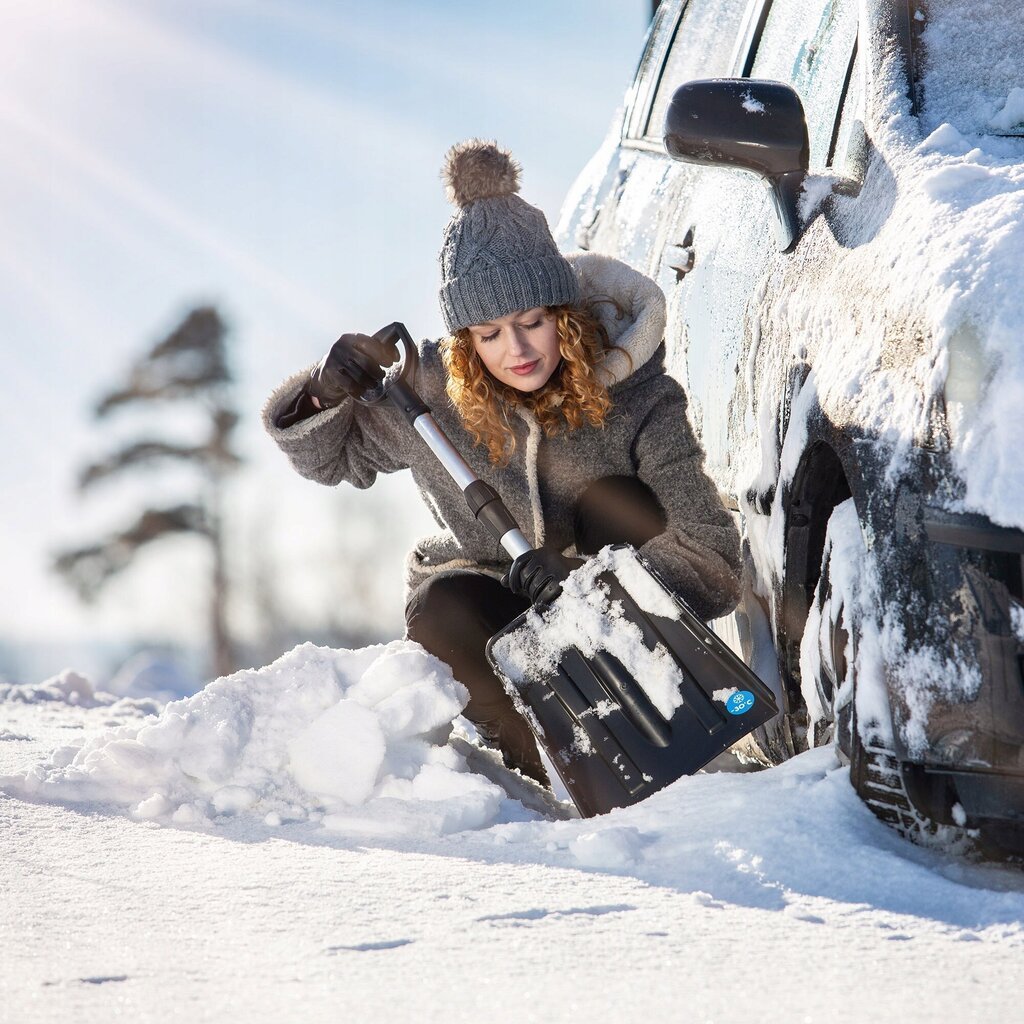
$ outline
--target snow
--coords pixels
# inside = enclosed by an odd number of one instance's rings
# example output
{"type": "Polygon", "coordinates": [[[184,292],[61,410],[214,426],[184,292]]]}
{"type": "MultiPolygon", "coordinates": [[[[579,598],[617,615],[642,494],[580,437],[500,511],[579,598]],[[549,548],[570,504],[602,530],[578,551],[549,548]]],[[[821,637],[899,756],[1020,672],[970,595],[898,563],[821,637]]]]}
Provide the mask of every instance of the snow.
{"type": "Polygon", "coordinates": [[[1024,88],[1014,87],[1010,89],[1004,106],[989,120],[989,126],[997,131],[1008,133],[1012,131],[1024,129],[1024,88]]]}
{"type": "MultiPolygon", "coordinates": [[[[723,382],[700,368],[699,360],[719,359],[722,374],[732,373],[731,350],[686,355],[693,409],[704,408],[708,466],[723,493],[773,495],[766,515],[744,507],[755,592],[772,605],[785,571],[783,498],[806,454],[808,439],[823,421],[839,426],[848,436],[870,438],[876,473],[892,489],[915,472],[921,449],[938,450],[956,472],[929,500],[953,513],[980,513],[999,525],[1024,529],[1024,478],[1016,459],[1024,427],[1024,352],[1020,345],[1020,324],[1024,322],[1024,139],[994,136],[988,122],[1006,108],[1015,116],[1021,70],[1003,41],[1020,19],[1019,6],[988,2],[968,5],[944,2],[929,4],[923,38],[930,56],[922,81],[923,107],[920,119],[910,117],[894,55],[866,52],[873,89],[891,82],[891,93],[869,107],[867,130],[873,143],[871,161],[858,194],[834,191],[823,205],[828,177],[811,176],[800,201],[807,228],[791,269],[774,269],[748,299],[750,348],[738,354],[735,377],[723,382]],[[732,424],[727,448],[717,432],[728,409],[747,429],[732,424]],[[800,367],[808,367],[789,403],[782,394],[800,367]]],[[[862,643],[856,652],[858,685],[870,688],[864,707],[882,727],[889,712],[884,683],[906,695],[906,705],[894,709],[900,734],[910,752],[924,749],[928,716],[936,703],[970,698],[980,684],[977,668],[951,650],[914,648],[899,626],[905,611],[879,590],[876,561],[892,539],[868,496],[859,512],[866,550],[862,570],[862,643]]],[[[691,308],[707,294],[726,306],[737,297],[721,295],[731,278],[725,272],[704,290],[699,265],[686,280],[691,308]]],[[[717,196],[735,205],[723,173],[717,196]]],[[[754,260],[756,256],[728,251],[720,260],[754,260]]],[[[823,713],[812,694],[805,693],[814,715],[823,713]]]]}
{"type": "Polygon", "coordinates": [[[750,91],[748,91],[742,95],[742,106],[744,110],[750,113],[764,114],[765,111],[764,104],[754,98],[750,91]]]}
{"type": "Polygon", "coordinates": [[[801,221],[806,223],[817,212],[831,192],[837,180],[834,176],[823,174],[818,175],[808,174],[803,182],[798,203],[798,214],[801,221]]]}
{"type": "Polygon", "coordinates": [[[626,546],[609,547],[599,552],[592,563],[591,568],[600,567],[602,571],[611,571],[622,586],[643,612],[672,619],[679,618],[675,602],[669,591],[657,580],[634,548],[626,546]]]}
{"type": "Polygon", "coordinates": [[[102,704],[114,704],[117,699],[114,695],[108,694],[97,695],[91,683],[87,678],[72,670],[67,670],[37,686],[29,687],[0,682],[0,701],[18,701],[29,703],[44,701],[56,701],[83,706],[92,707],[102,704]]]}
{"type": "Polygon", "coordinates": [[[594,832],[587,832],[578,836],[569,843],[569,850],[578,864],[584,867],[613,870],[629,868],[635,865],[640,858],[643,844],[643,837],[639,829],[630,826],[604,828],[594,832]]]}
{"type": "Polygon", "coordinates": [[[1021,641],[1024,641],[1024,607],[1012,601],[1010,607],[1011,622],[1014,635],[1021,641]]]}
{"type": "Polygon", "coordinates": [[[923,103],[922,118],[928,131],[947,120],[964,133],[1020,131],[1024,115],[1024,74],[1021,68],[1018,49],[1004,45],[1008,34],[1019,37],[1024,28],[1024,15],[1017,4],[1007,4],[1002,0],[974,0],[968,5],[955,0],[930,0],[920,41],[926,58],[922,79],[923,103]]]}
{"type": "MultiPolygon", "coordinates": [[[[1024,112],[1024,81],[1017,52],[1004,41],[1024,29],[1020,7],[995,0],[980,0],[969,5],[944,0],[930,3],[921,39],[925,58],[921,80],[924,141],[910,147],[909,157],[916,167],[906,195],[900,197],[899,237],[921,239],[907,259],[898,255],[893,277],[902,292],[916,279],[925,284],[918,295],[935,348],[928,355],[936,373],[924,385],[934,395],[948,379],[955,394],[946,396],[954,458],[967,486],[962,508],[982,512],[1003,525],[1024,527],[1024,482],[1010,456],[1023,427],[1024,371],[1019,343],[1019,325],[1024,319],[1024,290],[1020,286],[1020,270],[1024,256],[1024,141],[1018,138],[995,138],[992,133],[1020,134],[1024,112]],[[968,397],[956,385],[965,361],[973,364],[974,390],[968,397]]],[[[902,125],[897,121],[891,125],[904,152],[910,139],[900,137],[902,125]]]]}
{"type": "MultiPolygon", "coordinates": [[[[1024,927],[1024,878],[1018,868],[979,864],[960,852],[912,847],[870,815],[829,749],[813,750],[769,771],[704,773],[682,779],[636,806],[583,822],[502,769],[459,716],[466,694],[443,665],[412,644],[398,642],[353,652],[302,646],[266,668],[216,680],[196,695],[162,705],[131,684],[107,694],[73,671],[31,688],[0,684],[0,866],[3,1018],[15,1021],[204,1020],[577,1020],[589,1017],[775,1021],[891,1018],[906,1021],[1016,1019],[1024,927]]],[[[750,395],[771,376],[771,360],[810,359],[800,339],[829,347],[795,397],[782,450],[771,394],[745,409],[748,443],[734,451],[719,485],[737,495],[778,483],[770,517],[748,516],[759,594],[782,570],[781,495],[800,462],[810,417],[820,411],[889,445],[888,478],[895,481],[926,434],[931,402],[945,398],[953,458],[965,485],[958,507],[1024,528],[1024,481],[1015,460],[1024,431],[1024,368],[1019,326],[1024,320],[1024,141],[992,134],[1018,132],[1024,105],[1020,66],[981,24],[1005,24],[1015,5],[931,0],[924,26],[923,135],[908,114],[889,54],[870,69],[875,80],[894,74],[890,102],[872,113],[873,160],[860,197],[832,196],[845,247],[834,264],[775,295],[765,285],[750,307],[754,346],[737,375],[750,395]],[[865,297],[856,317],[837,316],[819,297],[852,289],[865,297]],[[897,323],[918,338],[912,363],[892,357],[908,348],[897,323]],[[755,381],[755,350],[769,354],[755,381]]],[[[872,532],[851,503],[837,509],[828,531],[834,605],[860,621],[854,663],[858,720],[884,731],[890,720],[885,675],[899,679],[907,704],[901,726],[910,751],[921,749],[934,700],[973,692],[978,677],[935,651],[910,649],[879,587],[872,532]]],[[[664,186],[665,170],[649,161],[620,223],[623,236],[648,232],[646,197],[664,186]]],[[[575,573],[566,588],[575,616],[607,618],[607,600],[592,580],[575,573]]],[[[828,621],[810,621],[801,653],[804,679],[813,679],[828,621]]],[[[656,705],[674,690],[665,664],[640,672],[656,705]]],[[[578,642],[581,617],[546,624],[562,644],[578,642]]],[[[827,178],[805,188],[805,215],[822,205],[827,178]]],[[[645,608],[659,599],[641,583],[626,586],[645,608]]],[[[595,176],[615,146],[612,134],[592,162],[595,176]]],[[[812,246],[828,235],[821,217],[807,228],[812,246]]],[[[1012,606],[1014,632],[1024,637],[1024,609],[1012,606]]],[[[825,714],[808,688],[812,717],[825,714]]]]}
{"type": "MultiPolygon", "coordinates": [[[[8,731],[26,739],[0,741],[0,873],[4,1019],[26,1023],[63,1019],[102,1024],[115,1017],[167,1021],[283,1020],[574,1021],[584,1017],[767,1021],[867,1019],[882,1015],[914,1024],[944,1019],[953,1004],[961,1021],[1014,1019],[1017,997],[1012,978],[1024,949],[1024,880],[1018,870],[910,846],[871,816],[828,750],[813,751],[770,771],[705,773],[683,779],[639,805],[598,818],[554,820],[502,795],[502,812],[449,830],[437,828],[436,803],[466,812],[466,782],[493,789],[493,781],[424,756],[415,777],[423,791],[392,802],[396,830],[368,829],[360,818],[381,796],[354,807],[338,802],[338,782],[314,735],[315,785],[328,791],[340,820],[280,813],[282,792],[311,807],[315,798],[292,779],[287,743],[344,701],[375,717],[393,758],[398,733],[421,736],[452,708],[450,678],[410,644],[394,644],[353,652],[301,647],[266,669],[217,680],[196,696],[147,714],[142,702],[91,703],[3,698],[8,731]],[[94,797],[54,767],[54,749],[101,752],[128,735],[163,736],[143,774],[175,783],[132,804],[139,769],[126,762],[93,779],[94,797]],[[188,783],[170,767],[185,752],[220,779],[203,821],[168,813],[188,783]],[[406,693],[417,712],[388,716],[378,709],[406,693]],[[780,977],[799,988],[800,1013],[778,995],[780,977]],[[29,794],[20,786],[41,769],[55,783],[29,794]],[[109,712],[120,703],[125,722],[111,733],[109,712]]],[[[455,754],[464,744],[422,744],[455,754]]]]}
{"type": "MultiPolygon", "coordinates": [[[[29,798],[116,804],[139,818],[205,826],[220,818],[244,815],[267,821],[316,821],[326,828],[397,834],[404,830],[445,832],[493,824],[501,807],[501,789],[467,770],[464,759],[445,741],[468,696],[446,666],[412,642],[399,641],[353,651],[334,651],[304,644],[265,668],[217,679],[197,695],[167,704],[156,719],[122,726],[60,747],[21,776],[0,780],[7,790],[29,798]]],[[[76,693],[92,693],[89,683],[67,673],[53,687],[74,685],[76,693]]]]}
{"type": "Polygon", "coordinates": [[[621,603],[612,599],[607,586],[598,577],[610,570],[643,610],[678,620],[678,609],[666,590],[647,571],[633,548],[608,546],[572,573],[562,586],[562,594],[546,608],[529,608],[521,627],[494,642],[491,652],[511,684],[510,695],[523,708],[518,689],[531,679],[555,673],[561,654],[574,647],[587,658],[602,650],[614,656],[639,684],[660,714],[667,720],[682,703],[680,670],[669,651],[660,644],[653,650],[646,646],[639,626],[625,618],[621,603]]]}

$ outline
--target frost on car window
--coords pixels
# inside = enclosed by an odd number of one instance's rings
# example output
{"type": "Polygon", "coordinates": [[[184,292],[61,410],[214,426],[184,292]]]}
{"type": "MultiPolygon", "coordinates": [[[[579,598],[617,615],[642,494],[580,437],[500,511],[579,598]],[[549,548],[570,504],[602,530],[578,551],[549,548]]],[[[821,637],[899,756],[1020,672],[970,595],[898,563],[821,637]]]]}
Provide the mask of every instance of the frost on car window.
{"type": "Polygon", "coordinates": [[[657,79],[667,44],[666,37],[679,15],[679,8],[682,0],[666,0],[659,5],[648,33],[644,50],[627,99],[627,108],[630,112],[630,135],[642,134],[645,118],[638,126],[635,122],[637,118],[644,118],[645,103],[657,79]]]}
{"type": "Polygon", "coordinates": [[[659,84],[647,125],[646,135],[661,139],[666,111],[675,89],[686,82],[697,79],[727,75],[739,27],[749,0],[689,0],[675,35],[659,84]]]}
{"type": "Polygon", "coordinates": [[[959,0],[929,0],[928,5],[916,13],[917,22],[922,25],[917,52],[916,72],[920,91],[922,128],[928,134],[943,123],[948,123],[964,134],[1024,135],[1024,7],[1018,2],[1003,0],[973,0],[968,5],[959,0]]]}
{"type": "Polygon", "coordinates": [[[751,72],[751,77],[786,82],[795,88],[804,106],[810,142],[810,161],[812,170],[822,169],[828,161],[841,97],[857,35],[858,3],[854,0],[795,0],[790,3],[773,3],[769,13],[751,72]]]}

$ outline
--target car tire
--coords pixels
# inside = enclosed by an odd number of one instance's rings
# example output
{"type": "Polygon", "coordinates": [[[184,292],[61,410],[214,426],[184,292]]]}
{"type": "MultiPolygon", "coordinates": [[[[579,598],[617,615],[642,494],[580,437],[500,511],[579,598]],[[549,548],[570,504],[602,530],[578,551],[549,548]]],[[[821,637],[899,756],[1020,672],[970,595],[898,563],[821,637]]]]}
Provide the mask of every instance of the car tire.
{"type": "MultiPolygon", "coordinates": [[[[917,845],[934,846],[965,852],[973,844],[969,831],[934,822],[915,806],[907,790],[904,765],[896,755],[878,722],[861,723],[857,716],[857,643],[860,630],[856,595],[843,581],[833,562],[834,542],[842,535],[845,558],[856,558],[860,565],[867,556],[852,499],[837,506],[829,520],[819,579],[815,589],[801,650],[804,695],[810,710],[812,701],[817,701],[813,746],[833,743],[839,760],[849,765],[851,786],[875,816],[917,845]]],[[[863,578],[860,568],[854,575],[863,578]]]]}

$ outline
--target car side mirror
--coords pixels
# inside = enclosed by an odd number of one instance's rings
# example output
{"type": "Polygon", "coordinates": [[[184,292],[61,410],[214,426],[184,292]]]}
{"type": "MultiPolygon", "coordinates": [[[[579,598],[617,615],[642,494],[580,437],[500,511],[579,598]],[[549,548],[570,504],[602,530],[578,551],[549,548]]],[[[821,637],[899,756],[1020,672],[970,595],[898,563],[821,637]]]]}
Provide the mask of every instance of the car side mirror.
{"type": "Polygon", "coordinates": [[[669,156],[685,162],[742,168],[757,173],[769,191],[777,216],[776,233],[782,252],[794,246],[800,230],[797,203],[809,163],[809,144],[805,116],[799,96],[790,86],[779,82],[751,79],[713,79],[688,82],[674,91],[664,123],[664,143],[669,156]]]}

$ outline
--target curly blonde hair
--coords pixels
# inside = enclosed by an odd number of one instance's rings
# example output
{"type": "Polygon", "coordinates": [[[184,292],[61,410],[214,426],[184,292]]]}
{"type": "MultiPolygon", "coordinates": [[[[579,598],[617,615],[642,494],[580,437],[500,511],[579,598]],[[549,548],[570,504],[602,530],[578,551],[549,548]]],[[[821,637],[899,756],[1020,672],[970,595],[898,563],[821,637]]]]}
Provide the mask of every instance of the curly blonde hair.
{"type": "Polygon", "coordinates": [[[486,446],[491,464],[506,465],[516,450],[516,440],[508,419],[509,411],[517,405],[525,406],[536,418],[547,436],[552,436],[564,427],[571,432],[585,424],[601,428],[612,406],[607,387],[597,375],[601,364],[610,351],[625,351],[611,344],[606,329],[594,310],[594,304],[606,301],[614,307],[617,320],[624,315],[623,309],[612,299],[596,299],[588,307],[568,306],[545,307],[546,313],[555,317],[561,362],[544,386],[533,392],[521,392],[499,381],[488,372],[477,354],[469,328],[461,329],[441,343],[441,355],[447,374],[446,391],[476,445],[486,446]]]}

